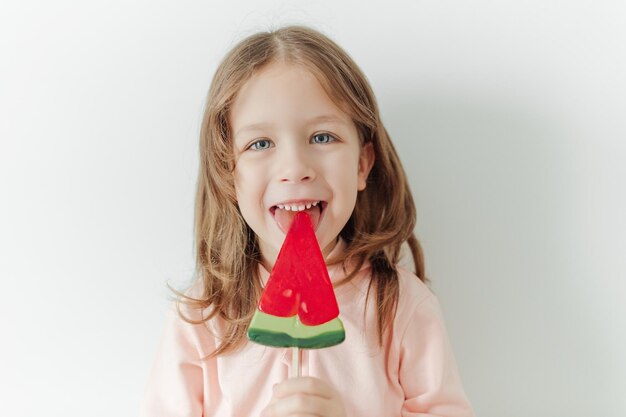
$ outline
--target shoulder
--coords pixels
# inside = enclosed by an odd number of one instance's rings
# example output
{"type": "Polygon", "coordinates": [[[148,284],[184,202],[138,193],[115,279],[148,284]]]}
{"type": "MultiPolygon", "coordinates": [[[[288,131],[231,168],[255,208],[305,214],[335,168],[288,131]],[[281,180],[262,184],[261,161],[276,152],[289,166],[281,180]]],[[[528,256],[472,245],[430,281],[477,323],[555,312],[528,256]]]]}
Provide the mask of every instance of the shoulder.
{"type": "Polygon", "coordinates": [[[423,302],[431,298],[435,298],[433,294],[426,284],[415,274],[402,266],[397,266],[396,269],[398,277],[400,297],[398,302],[404,302],[413,305],[421,304],[423,302]]]}
{"type": "Polygon", "coordinates": [[[213,320],[205,320],[208,314],[208,310],[195,307],[189,303],[189,299],[197,300],[201,298],[203,293],[203,286],[201,280],[195,280],[183,293],[185,297],[176,297],[169,305],[166,313],[165,322],[165,337],[170,338],[175,344],[193,346],[199,357],[208,355],[215,347],[214,333],[212,327],[214,327],[213,320]]]}
{"type": "Polygon", "coordinates": [[[172,294],[171,302],[168,309],[168,314],[172,317],[176,317],[183,322],[188,322],[182,319],[184,317],[190,319],[187,321],[198,321],[202,320],[206,313],[204,310],[195,307],[193,302],[201,299],[203,295],[203,284],[201,279],[194,279],[182,289],[177,289],[175,294],[172,294]]]}
{"type": "Polygon", "coordinates": [[[444,325],[441,311],[439,301],[426,284],[422,281],[412,272],[402,267],[397,267],[399,284],[399,296],[395,322],[402,334],[409,328],[425,328],[433,326],[440,327],[444,325]]]}
{"type": "MultiPolygon", "coordinates": [[[[396,265],[395,270],[397,276],[399,288],[399,295],[398,306],[411,306],[419,304],[428,299],[434,296],[428,286],[413,272],[400,265],[396,265]]],[[[356,286],[359,287],[364,294],[372,278],[372,269],[370,261],[365,261],[352,283],[356,286]]],[[[346,270],[351,271],[348,267],[346,270]]]]}

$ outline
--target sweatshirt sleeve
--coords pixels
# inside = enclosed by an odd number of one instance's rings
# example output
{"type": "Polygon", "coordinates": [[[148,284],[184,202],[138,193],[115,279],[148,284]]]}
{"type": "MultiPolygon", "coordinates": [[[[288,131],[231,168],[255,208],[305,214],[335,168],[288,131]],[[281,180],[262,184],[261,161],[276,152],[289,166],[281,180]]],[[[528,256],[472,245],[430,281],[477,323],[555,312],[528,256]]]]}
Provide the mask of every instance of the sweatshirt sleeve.
{"type": "Polygon", "coordinates": [[[413,307],[413,311],[409,318],[407,326],[401,341],[400,352],[400,368],[399,372],[400,382],[405,393],[405,400],[402,412],[402,417],[473,417],[474,413],[463,389],[456,363],[447,334],[440,307],[436,297],[431,294],[413,307]]]}
{"type": "Polygon", "coordinates": [[[197,327],[182,320],[179,316],[174,305],[167,310],[164,328],[153,365],[146,385],[142,407],[142,417],[201,417],[203,413],[203,369],[201,365],[201,356],[198,344],[197,327]]]}

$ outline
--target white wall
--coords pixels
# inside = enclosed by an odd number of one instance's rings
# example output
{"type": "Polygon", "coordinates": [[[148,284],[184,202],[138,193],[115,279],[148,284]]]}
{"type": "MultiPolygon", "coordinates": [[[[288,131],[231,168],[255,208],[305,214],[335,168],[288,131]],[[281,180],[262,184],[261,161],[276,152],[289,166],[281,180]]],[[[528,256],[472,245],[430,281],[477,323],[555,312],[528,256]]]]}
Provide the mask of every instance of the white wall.
{"type": "Polygon", "coordinates": [[[626,316],[624,188],[626,65],[625,4],[620,1],[408,1],[319,1],[173,2],[13,1],[0,5],[0,277],[1,281],[0,416],[135,416],[160,333],[167,296],[165,283],[184,284],[193,271],[192,234],[193,197],[198,162],[197,139],[204,98],[218,62],[234,43],[257,30],[289,23],[304,23],[326,32],[349,52],[367,74],[378,97],[385,122],[403,158],[419,205],[418,234],[425,248],[428,270],[442,305],[466,389],[480,417],[626,415],[626,316]]]}

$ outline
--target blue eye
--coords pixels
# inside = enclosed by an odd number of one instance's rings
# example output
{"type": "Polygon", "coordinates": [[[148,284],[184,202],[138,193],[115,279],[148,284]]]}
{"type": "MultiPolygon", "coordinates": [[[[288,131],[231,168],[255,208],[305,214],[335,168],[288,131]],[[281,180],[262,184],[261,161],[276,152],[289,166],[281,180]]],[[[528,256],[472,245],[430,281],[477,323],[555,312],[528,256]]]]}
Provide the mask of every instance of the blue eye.
{"type": "Polygon", "coordinates": [[[312,141],[314,143],[318,143],[323,144],[332,142],[336,140],[334,137],[329,134],[325,133],[321,133],[313,136],[312,141]],[[315,138],[323,138],[319,140],[315,138]]]}
{"type": "Polygon", "coordinates": [[[268,149],[271,147],[271,143],[269,140],[265,139],[261,139],[252,143],[249,147],[250,149],[257,150],[263,150],[268,149]]]}

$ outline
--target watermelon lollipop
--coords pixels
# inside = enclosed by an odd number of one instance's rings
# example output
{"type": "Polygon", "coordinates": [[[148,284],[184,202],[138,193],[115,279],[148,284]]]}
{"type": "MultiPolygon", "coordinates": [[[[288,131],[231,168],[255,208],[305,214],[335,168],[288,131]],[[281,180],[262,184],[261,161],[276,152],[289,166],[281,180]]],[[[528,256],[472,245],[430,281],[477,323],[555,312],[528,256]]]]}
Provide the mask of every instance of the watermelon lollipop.
{"type": "Polygon", "coordinates": [[[289,347],[315,349],[333,346],[342,342],[346,338],[342,322],[338,317],[339,310],[327,269],[308,214],[298,211],[287,234],[260,300],[259,305],[246,334],[250,340],[263,345],[277,347],[289,347]]]}

